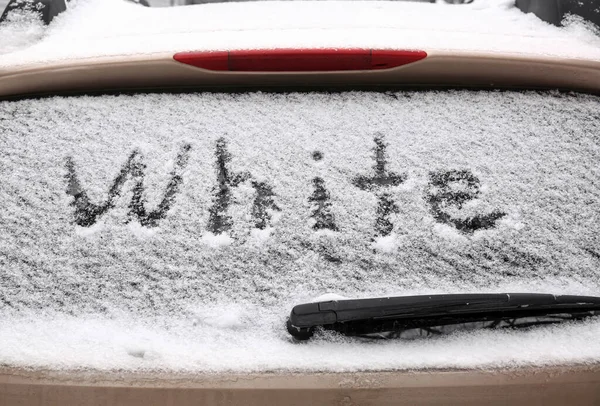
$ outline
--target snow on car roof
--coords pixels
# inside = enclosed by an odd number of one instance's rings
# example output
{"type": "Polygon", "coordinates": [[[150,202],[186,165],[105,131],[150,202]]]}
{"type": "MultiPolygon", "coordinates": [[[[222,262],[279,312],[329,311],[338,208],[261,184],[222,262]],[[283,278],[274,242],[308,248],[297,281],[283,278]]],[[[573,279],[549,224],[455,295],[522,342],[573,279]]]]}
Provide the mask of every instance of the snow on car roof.
{"type": "Polygon", "coordinates": [[[526,54],[563,58],[600,59],[600,39],[584,23],[575,21],[566,28],[558,28],[543,22],[531,14],[524,14],[514,7],[511,0],[478,0],[468,5],[392,2],[314,2],[257,2],[213,4],[168,8],[145,8],[120,0],[79,0],[46,29],[17,21],[0,28],[0,65],[5,68],[47,62],[107,56],[122,56],[196,50],[265,49],[276,48],[362,48],[447,50],[462,52],[485,52],[500,54],[526,54]]]}
{"type": "Polygon", "coordinates": [[[271,94],[155,94],[37,99],[0,103],[0,173],[2,177],[0,240],[0,364],[72,368],[170,369],[188,371],[347,370],[497,366],[598,361],[600,321],[522,331],[479,332],[421,341],[368,342],[326,335],[302,346],[292,342],[283,325],[292,306],[329,293],[353,298],[407,294],[522,291],[595,295],[599,292],[598,151],[598,96],[552,93],[431,91],[427,92],[271,94]]]}

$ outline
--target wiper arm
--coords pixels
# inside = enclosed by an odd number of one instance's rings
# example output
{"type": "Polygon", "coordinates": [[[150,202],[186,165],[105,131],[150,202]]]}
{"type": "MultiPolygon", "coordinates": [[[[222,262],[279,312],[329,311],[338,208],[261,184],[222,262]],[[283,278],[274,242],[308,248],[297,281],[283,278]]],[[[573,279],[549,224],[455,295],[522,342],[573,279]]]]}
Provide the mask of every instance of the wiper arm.
{"type": "Polygon", "coordinates": [[[348,336],[399,336],[403,331],[419,329],[435,332],[437,327],[484,322],[484,327],[527,326],[571,320],[600,315],[600,297],[519,293],[514,294],[464,294],[394,297],[320,302],[297,305],[292,309],[287,325],[289,333],[299,340],[309,339],[317,327],[335,331],[348,336]]]}

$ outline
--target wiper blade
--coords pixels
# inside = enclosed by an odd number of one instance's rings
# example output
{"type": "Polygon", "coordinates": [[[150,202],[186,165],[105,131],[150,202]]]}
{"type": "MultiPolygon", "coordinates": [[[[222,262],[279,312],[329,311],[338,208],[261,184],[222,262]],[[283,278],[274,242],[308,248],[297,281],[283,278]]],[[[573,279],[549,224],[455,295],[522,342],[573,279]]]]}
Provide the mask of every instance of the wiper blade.
{"type": "Polygon", "coordinates": [[[432,295],[328,301],[297,305],[292,309],[287,325],[289,333],[297,339],[305,340],[310,338],[317,327],[338,332],[348,336],[364,336],[397,337],[409,330],[420,329],[433,333],[440,332],[439,327],[477,323],[483,323],[482,327],[520,327],[559,322],[566,320],[577,320],[592,316],[600,315],[600,297],[564,295],[558,296],[547,294],[514,293],[509,294],[466,294],[432,295]]]}

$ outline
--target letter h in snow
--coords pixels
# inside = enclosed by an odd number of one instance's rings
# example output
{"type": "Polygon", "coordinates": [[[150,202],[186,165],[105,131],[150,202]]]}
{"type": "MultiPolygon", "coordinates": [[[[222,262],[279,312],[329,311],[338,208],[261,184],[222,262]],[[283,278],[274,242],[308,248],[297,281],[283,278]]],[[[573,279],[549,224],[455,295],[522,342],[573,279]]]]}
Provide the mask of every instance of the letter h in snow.
{"type": "Polygon", "coordinates": [[[239,186],[243,182],[250,181],[256,192],[251,213],[254,221],[254,227],[261,230],[268,227],[271,219],[271,212],[280,210],[274,201],[274,193],[271,186],[264,182],[252,180],[251,174],[247,172],[234,173],[229,167],[231,156],[227,148],[227,141],[223,138],[218,138],[216,146],[216,161],[217,183],[213,189],[213,203],[209,210],[208,231],[216,235],[228,232],[233,225],[233,221],[228,212],[232,199],[232,189],[239,186]]]}

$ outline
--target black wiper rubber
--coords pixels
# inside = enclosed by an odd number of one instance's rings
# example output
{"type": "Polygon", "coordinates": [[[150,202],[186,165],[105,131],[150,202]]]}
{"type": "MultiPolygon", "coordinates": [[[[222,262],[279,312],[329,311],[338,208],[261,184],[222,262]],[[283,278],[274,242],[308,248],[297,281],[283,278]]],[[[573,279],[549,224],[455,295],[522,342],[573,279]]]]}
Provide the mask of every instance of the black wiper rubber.
{"type": "Polygon", "coordinates": [[[298,305],[293,308],[287,323],[288,332],[296,338],[302,340],[310,338],[317,327],[335,331],[348,336],[366,336],[376,334],[402,331],[477,322],[500,322],[518,319],[556,316],[561,320],[580,319],[600,314],[600,297],[577,296],[567,295],[557,296],[549,294],[512,293],[510,294],[461,294],[394,297],[319,302],[298,305]]]}

